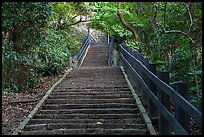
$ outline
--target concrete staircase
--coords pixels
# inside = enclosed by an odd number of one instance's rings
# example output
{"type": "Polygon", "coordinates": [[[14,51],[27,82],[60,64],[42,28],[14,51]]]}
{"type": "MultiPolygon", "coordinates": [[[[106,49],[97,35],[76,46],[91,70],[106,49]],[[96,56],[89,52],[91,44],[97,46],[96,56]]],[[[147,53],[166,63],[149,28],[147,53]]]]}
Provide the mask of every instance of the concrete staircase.
{"type": "Polygon", "coordinates": [[[107,60],[108,46],[106,45],[95,44],[90,46],[86,57],[82,65],[82,67],[74,69],[57,85],[41,108],[29,122],[21,133],[23,135],[146,135],[150,134],[146,124],[134,100],[133,96],[123,75],[120,68],[116,67],[109,67],[107,64],[107,60]]]}

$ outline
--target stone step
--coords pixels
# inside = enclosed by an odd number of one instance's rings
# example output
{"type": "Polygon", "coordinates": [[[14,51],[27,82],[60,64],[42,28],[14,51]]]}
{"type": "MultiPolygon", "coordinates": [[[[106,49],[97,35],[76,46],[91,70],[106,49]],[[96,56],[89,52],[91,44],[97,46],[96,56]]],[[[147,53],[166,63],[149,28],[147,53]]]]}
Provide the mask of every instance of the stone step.
{"type": "Polygon", "coordinates": [[[133,94],[129,91],[115,91],[103,92],[95,91],[97,92],[93,91],[89,91],[79,92],[63,91],[64,92],[61,91],[59,92],[52,92],[51,95],[110,95],[114,96],[121,95],[131,95],[133,94]]]}
{"type": "Polygon", "coordinates": [[[62,88],[58,86],[54,88],[53,92],[58,91],[67,91],[65,90],[74,91],[79,91],[83,90],[84,91],[88,90],[88,91],[92,90],[97,91],[97,90],[102,91],[113,90],[111,91],[116,90],[126,90],[130,88],[126,85],[125,87],[121,86],[116,86],[112,87],[104,86],[103,88],[99,87],[88,87],[84,88],[78,87],[73,88],[65,87],[67,88],[62,88]]]}
{"type": "MultiPolygon", "coordinates": [[[[116,87],[118,86],[125,87],[127,86],[127,82],[126,84],[124,80],[119,81],[115,79],[117,79],[117,76],[114,80],[114,78],[111,78],[107,79],[102,77],[101,79],[93,78],[88,78],[87,76],[87,79],[83,77],[82,78],[78,77],[75,78],[71,78],[68,80],[66,80],[61,83],[57,86],[57,88],[59,87],[66,86],[63,88],[69,88],[68,86],[71,85],[69,86],[73,85],[77,85],[87,83],[87,86],[88,84],[91,85],[90,84],[94,85],[98,85],[98,87],[102,88],[107,87],[116,87]]],[[[88,86],[86,87],[88,88],[92,86],[88,86]]],[[[78,88],[83,88],[79,86],[78,88]]],[[[92,87],[95,88],[96,86],[92,87]]],[[[120,79],[119,76],[118,79],[120,79]]],[[[69,87],[71,88],[73,87],[69,87]]],[[[75,88],[74,86],[73,88],[75,88]]]]}
{"type": "Polygon", "coordinates": [[[88,128],[84,129],[62,129],[46,130],[40,130],[28,131],[24,131],[20,134],[23,135],[147,135],[150,133],[147,130],[143,129],[137,129],[131,128],[127,129],[119,128],[111,129],[95,128],[88,128]]]}
{"type": "Polygon", "coordinates": [[[131,98],[134,96],[128,95],[124,95],[126,94],[122,95],[119,94],[114,96],[110,95],[51,95],[47,98],[52,99],[75,99],[79,98],[90,99],[108,99],[123,98],[131,98]]]}
{"type": "Polygon", "coordinates": [[[126,118],[118,119],[120,118],[114,119],[104,118],[92,119],[88,118],[84,119],[55,119],[51,118],[53,119],[46,118],[48,119],[35,118],[31,119],[28,124],[43,124],[48,123],[46,124],[59,123],[96,123],[98,122],[103,123],[107,123],[124,124],[129,124],[133,123],[140,124],[144,124],[144,121],[140,118],[142,117],[135,117],[133,118],[126,118]]]}
{"type": "Polygon", "coordinates": [[[108,88],[93,88],[79,89],[71,89],[73,88],[69,89],[71,88],[65,89],[55,89],[51,92],[53,93],[60,92],[73,92],[75,93],[80,92],[78,93],[84,92],[93,93],[91,92],[98,93],[111,93],[109,94],[117,92],[115,93],[123,93],[124,91],[124,93],[128,92],[126,93],[130,92],[130,90],[128,87],[114,88],[109,87],[111,88],[106,89],[108,88]]]}
{"type": "Polygon", "coordinates": [[[129,129],[127,128],[141,129],[146,128],[146,125],[144,124],[125,124],[109,123],[105,123],[97,122],[99,123],[95,122],[97,123],[59,123],[43,124],[39,124],[27,125],[25,130],[28,131],[41,130],[45,130],[62,129],[78,129],[95,128],[112,129],[118,128],[129,129]]]}
{"type": "Polygon", "coordinates": [[[99,88],[97,89],[105,89],[112,88],[110,89],[116,88],[120,88],[127,87],[128,89],[127,85],[123,86],[125,85],[111,85],[113,86],[105,85],[100,86],[94,85],[96,86],[90,85],[84,86],[74,87],[68,86],[64,87],[59,85],[55,87],[54,90],[54,91],[63,90],[74,90],[75,91],[77,89],[81,90],[82,89],[91,89],[91,88],[95,89],[99,88]]]}
{"type": "Polygon", "coordinates": [[[86,118],[95,119],[115,119],[130,118],[135,118],[140,117],[140,114],[96,114],[98,115],[94,114],[37,114],[33,117],[35,118],[42,119],[88,119],[86,118]]]}
{"type": "MultiPolygon", "coordinates": [[[[83,71],[77,71],[73,70],[72,73],[69,73],[71,74],[66,76],[65,80],[69,80],[67,79],[66,78],[74,78],[79,77],[84,78],[82,77],[90,78],[94,78],[89,76],[94,76],[95,79],[99,78],[100,79],[101,77],[96,77],[98,76],[102,76],[104,78],[108,79],[109,78],[122,78],[123,76],[124,75],[120,74],[122,72],[118,71],[119,72],[112,70],[108,71],[98,70],[93,70],[95,69],[87,71],[87,69],[83,71]]],[[[82,67],[83,69],[83,66],[82,67]]]]}
{"type": "Polygon", "coordinates": [[[87,114],[110,114],[108,113],[113,114],[122,114],[124,113],[129,114],[134,113],[138,113],[139,110],[135,108],[131,109],[133,108],[129,109],[131,108],[126,109],[128,108],[99,108],[101,109],[97,108],[84,108],[80,109],[59,109],[53,110],[55,109],[50,110],[46,109],[42,109],[39,114],[80,114],[78,113],[87,114]]]}
{"type": "Polygon", "coordinates": [[[87,99],[81,98],[83,99],[47,99],[46,102],[45,100],[46,104],[83,104],[81,103],[88,104],[92,104],[107,103],[135,103],[135,100],[132,98],[123,98],[107,99],[87,99]]]}
{"type": "Polygon", "coordinates": [[[91,109],[92,108],[134,108],[136,107],[135,104],[130,104],[114,103],[102,103],[100,104],[46,104],[43,106],[41,107],[44,109],[49,109],[53,110],[54,108],[54,110],[63,109],[76,109],[87,108],[91,109]]]}

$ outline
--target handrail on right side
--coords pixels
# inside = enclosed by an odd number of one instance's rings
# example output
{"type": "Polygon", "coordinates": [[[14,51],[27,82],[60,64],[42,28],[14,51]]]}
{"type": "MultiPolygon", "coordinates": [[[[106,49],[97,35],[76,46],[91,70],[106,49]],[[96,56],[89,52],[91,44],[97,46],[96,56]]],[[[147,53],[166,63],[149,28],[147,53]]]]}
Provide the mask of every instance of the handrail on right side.
{"type": "Polygon", "coordinates": [[[177,120],[173,114],[172,115],[166,107],[166,106],[161,103],[157,96],[152,92],[147,84],[144,80],[151,80],[156,86],[160,88],[160,92],[169,96],[172,100],[174,102],[187,114],[202,128],[202,113],[197,109],[188,101],[178,93],[170,86],[163,81],[157,76],[148,69],[147,68],[142,62],[133,55],[132,56],[133,51],[127,46],[123,43],[122,43],[120,47],[120,51],[121,57],[120,59],[124,68],[129,70],[132,72],[144,89],[144,91],[153,104],[154,103],[158,110],[172,126],[175,133],[176,134],[188,134],[188,133],[177,120]],[[145,74],[146,78],[143,77],[145,74]],[[142,74],[144,75],[139,75],[142,74]]]}

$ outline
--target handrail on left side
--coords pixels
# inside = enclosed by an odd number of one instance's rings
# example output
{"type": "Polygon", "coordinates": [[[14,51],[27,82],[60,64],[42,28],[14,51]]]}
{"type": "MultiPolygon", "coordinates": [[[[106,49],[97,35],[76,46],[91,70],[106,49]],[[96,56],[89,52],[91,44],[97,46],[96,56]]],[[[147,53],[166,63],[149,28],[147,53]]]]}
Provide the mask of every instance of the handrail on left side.
{"type": "Polygon", "coordinates": [[[88,32],[87,36],[82,45],[77,55],[77,59],[76,64],[78,67],[82,64],[82,61],[84,57],[86,50],[87,52],[88,46],[89,46],[91,41],[90,32],[90,28],[88,28],[88,32]]]}

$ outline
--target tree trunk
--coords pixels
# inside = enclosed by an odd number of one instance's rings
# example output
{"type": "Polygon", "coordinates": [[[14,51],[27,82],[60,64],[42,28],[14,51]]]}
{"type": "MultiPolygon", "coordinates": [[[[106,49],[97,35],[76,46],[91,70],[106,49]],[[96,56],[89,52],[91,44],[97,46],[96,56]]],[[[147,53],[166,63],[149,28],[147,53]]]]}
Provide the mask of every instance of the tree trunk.
{"type": "Polygon", "coordinates": [[[122,14],[119,9],[120,9],[120,2],[118,2],[118,15],[121,22],[125,28],[131,31],[136,41],[137,45],[141,44],[140,43],[140,41],[136,31],[133,27],[126,22],[122,15],[122,14]]]}

